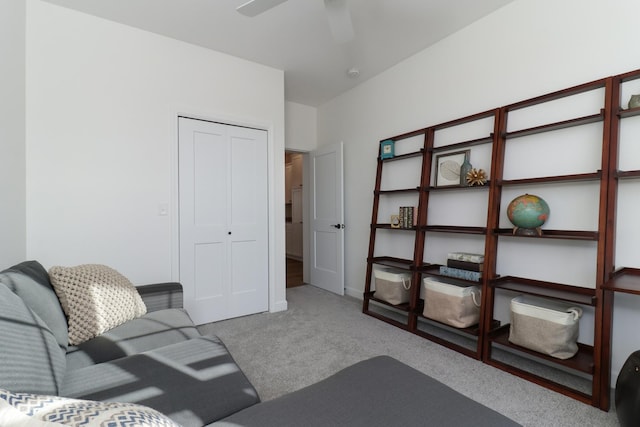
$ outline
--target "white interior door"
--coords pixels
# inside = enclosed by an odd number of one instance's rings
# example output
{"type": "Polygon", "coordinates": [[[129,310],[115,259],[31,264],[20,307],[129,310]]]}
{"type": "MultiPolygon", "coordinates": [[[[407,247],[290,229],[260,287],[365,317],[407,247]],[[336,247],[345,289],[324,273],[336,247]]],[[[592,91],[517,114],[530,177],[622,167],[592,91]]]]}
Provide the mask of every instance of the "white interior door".
{"type": "Polygon", "coordinates": [[[267,169],[267,135],[265,131],[179,117],[179,202],[180,280],[184,289],[184,304],[196,324],[201,324],[268,310],[268,206],[267,169]]]}
{"type": "Polygon", "coordinates": [[[322,288],[340,295],[344,295],[344,221],[343,198],[343,144],[339,144],[328,146],[310,153],[311,201],[310,256],[310,281],[312,285],[322,288]]]}

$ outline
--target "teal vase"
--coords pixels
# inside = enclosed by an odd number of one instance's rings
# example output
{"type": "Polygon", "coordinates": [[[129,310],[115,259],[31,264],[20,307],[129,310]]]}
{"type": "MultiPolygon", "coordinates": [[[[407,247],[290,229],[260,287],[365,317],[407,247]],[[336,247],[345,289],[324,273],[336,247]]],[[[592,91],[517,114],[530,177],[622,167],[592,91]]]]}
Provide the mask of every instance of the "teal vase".
{"type": "Polygon", "coordinates": [[[467,174],[471,171],[472,167],[471,163],[469,162],[468,155],[465,155],[464,161],[463,162],[460,168],[460,186],[468,186],[468,184],[466,180],[467,174]]]}

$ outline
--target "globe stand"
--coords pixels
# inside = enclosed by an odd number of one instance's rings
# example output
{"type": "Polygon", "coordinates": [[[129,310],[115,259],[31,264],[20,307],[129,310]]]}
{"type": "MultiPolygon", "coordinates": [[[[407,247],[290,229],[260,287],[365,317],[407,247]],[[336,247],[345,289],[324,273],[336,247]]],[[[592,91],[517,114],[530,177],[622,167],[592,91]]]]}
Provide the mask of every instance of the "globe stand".
{"type": "Polygon", "coordinates": [[[541,227],[531,228],[523,228],[515,226],[513,229],[512,235],[529,236],[536,236],[541,237],[542,235],[542,231],[541,227]]]}

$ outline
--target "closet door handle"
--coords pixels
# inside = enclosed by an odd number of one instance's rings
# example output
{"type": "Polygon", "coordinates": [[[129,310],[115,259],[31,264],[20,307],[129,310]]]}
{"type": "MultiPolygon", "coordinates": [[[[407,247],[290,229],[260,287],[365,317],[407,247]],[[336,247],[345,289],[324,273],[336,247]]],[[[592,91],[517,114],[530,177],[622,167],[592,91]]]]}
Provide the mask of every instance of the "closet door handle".
{"type": "Polygon", "coordinates": [[[337,229],[343,229],[345,227],[344,224],[335,224],[331,225],[331,226],[337,229]]]}

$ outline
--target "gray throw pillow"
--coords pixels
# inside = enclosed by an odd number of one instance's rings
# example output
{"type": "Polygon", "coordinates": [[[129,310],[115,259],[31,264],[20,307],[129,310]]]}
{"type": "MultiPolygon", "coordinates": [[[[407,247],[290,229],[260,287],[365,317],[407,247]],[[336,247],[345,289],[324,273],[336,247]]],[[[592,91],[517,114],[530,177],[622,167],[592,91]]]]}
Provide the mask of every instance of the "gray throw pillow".
{"type": "Polygon", "coordinates": [[[7,390],[40,394],[58,394],[62,383],[66,368],[65,353],[59,346],[52,332],[36,313],[28,308],[24,301],[0,282],[0,341],[2,348],[0,352],[0,385],[7,390]]]}
{"type": "Polygon", "coordinates": [[[50,281],[49,276],[45,268],[36,261],[26,261],[0,272],[0,282],[4,284],[22,299],[46,324],[54,334],[60,347],[66,350],[68,343],[68,331],[67,320],[59,301],[50,281]]]}

